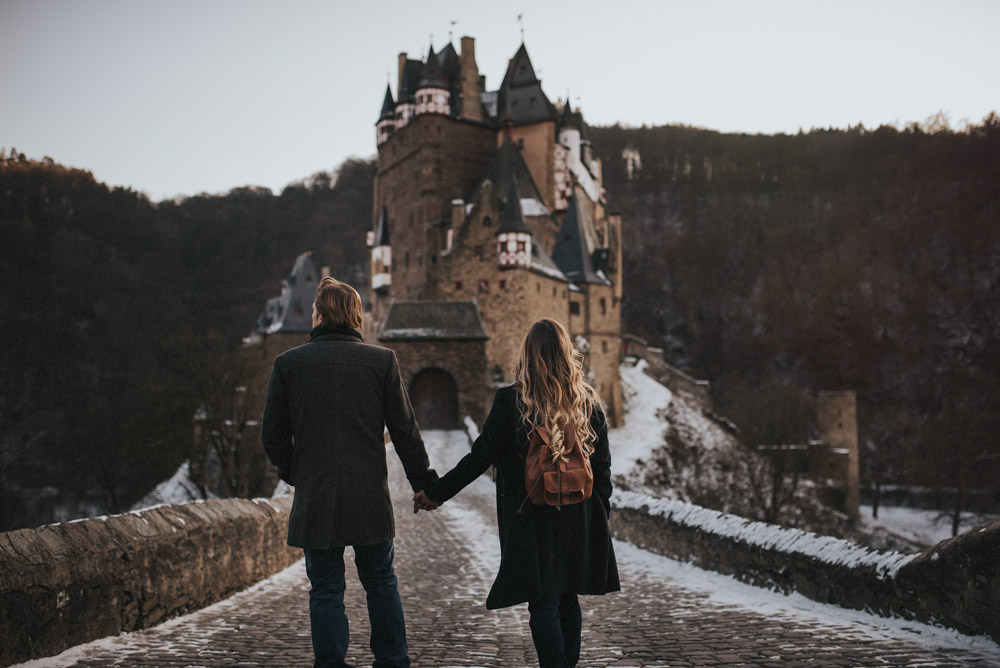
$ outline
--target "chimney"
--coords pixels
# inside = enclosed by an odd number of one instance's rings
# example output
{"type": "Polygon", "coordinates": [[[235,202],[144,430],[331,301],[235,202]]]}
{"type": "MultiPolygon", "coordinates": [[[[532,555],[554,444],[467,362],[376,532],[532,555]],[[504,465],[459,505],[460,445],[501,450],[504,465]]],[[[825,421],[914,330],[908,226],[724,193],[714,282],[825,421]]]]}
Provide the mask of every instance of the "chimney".
{"type": "Polygon", "coordinates": [[[475,39],[464,35],[461,39],[460,67],[461,85],[461,106],[460,113],[461,117],[471,120],[478,121],[483,121],[481,97],[482,89],[481,79],[475,59],[475,39]]]}
{"type": "Polygon", "coordinates": [[[399,101],[403,88],[403,80],[407,59],[407,52],[400,52],[398,58],[398,81],[396,95],[397,102],[399,101]]]}

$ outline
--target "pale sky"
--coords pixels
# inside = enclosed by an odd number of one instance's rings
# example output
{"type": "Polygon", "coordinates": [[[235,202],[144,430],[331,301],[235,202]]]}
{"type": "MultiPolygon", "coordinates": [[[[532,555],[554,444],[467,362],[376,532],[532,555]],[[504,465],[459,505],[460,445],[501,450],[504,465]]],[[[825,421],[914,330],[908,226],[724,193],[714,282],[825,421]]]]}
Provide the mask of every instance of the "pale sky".
{"type": "Polygon", "coordinates": [[[92,171],[98,180],[143,191],[155,200],[256,184],[279,192],[286,184],[335,167],[348,157],[375,155],[375,128],[387,81],[396,87],[398,52],[423,59],[432,41],[436,51],[466,35],[476,38],[476,59],[490,91],[498,87],[509,59],[523,40],[545,90],[553,103],[569,94],[590,124],[660,125],[680,123],[728,132],[789,133],[820,127],[904,125],[944,111],[955,129],[1000,109],[1000,0],[846,0],[842,1],[780,0],[610,0],[516,0],[512,3],[441,0],[273,0],[85,0],[0,0],[0,147],[92,171]]]}

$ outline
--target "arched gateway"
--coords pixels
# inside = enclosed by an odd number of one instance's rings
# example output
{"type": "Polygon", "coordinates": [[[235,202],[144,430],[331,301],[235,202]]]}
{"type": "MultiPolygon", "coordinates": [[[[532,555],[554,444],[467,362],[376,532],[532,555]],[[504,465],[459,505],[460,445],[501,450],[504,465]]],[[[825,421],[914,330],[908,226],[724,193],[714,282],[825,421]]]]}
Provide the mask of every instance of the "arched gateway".
{"type": "Polygon", "coordinates": [[[422,370],[415,375],[410,383],[409,394],[421,429],[455,429],[460,427],[458,404],[458,384],[450,373],[440,368],[429,368],[422,370]]]}

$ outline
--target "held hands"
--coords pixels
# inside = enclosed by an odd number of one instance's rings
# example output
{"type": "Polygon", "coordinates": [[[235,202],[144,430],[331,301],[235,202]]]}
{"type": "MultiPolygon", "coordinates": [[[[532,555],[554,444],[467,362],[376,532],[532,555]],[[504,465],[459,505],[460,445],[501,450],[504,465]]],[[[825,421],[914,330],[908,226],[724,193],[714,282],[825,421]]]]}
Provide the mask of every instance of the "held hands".
{"type": "Polygon", "coordinates": [[[413,503],[414,513],[416,513],[420,510],[431,511],[436,509],[442,505],[429,499],[422,490],[414,494],[413,499],[413,503]]]}

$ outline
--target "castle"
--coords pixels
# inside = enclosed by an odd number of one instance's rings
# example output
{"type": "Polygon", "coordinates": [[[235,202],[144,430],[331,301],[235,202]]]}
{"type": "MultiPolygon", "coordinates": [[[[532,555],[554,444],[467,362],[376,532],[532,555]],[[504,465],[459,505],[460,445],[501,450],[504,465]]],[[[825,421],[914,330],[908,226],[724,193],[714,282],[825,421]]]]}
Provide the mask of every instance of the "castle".
{"type": "Polygon", "coordinates": [[[484,420],[493,389],[510,382],[515,355],[531,322],[545,316],[564,322],[584,356],[587,376],[604,401],[612,423],[621,424],[623,411],[619,377],[621,282],[621,218],[607,211],[599,160],[593,157],[583,116],[567,104],[556,107],[544,93],[523,43],[514,55],[497,90],[489,91],[476,63],[474,38],[462,37],[460,53],[450,43],[437,53],[431,48],[424,61],[399,54],[396,98],[388,85],[376,125],[377,167],[374,179],[373,225],[367,240],[371,249],[370,328],[380,344],[395,349],[422,427],[456,427],[462,415],[484,420]]]}
{"type": "MultiPolygon", "coordinates": [[[[565,323],[584,358],[586,374],[605,404],[611,423],[621,425],[624,416],[618,368],[621,349],[621,217],[606,211],[600,161],[593,157],[582,115],[567,104],[557,107],[545,96],[523,43],[511,60],[498,90],[489,91],[475,61],[474,38],[462,37],[460,54],[450,45],[420,61],[401,54],[396,98],[388,85],[376,125],[377,167],[375,175],[372,229],[368,233],[371,261],[364,340],[394,349],[422,428],[455,428],[466,415],[482,424],[495,389],[511,382],[516,353],[530,325],[539,318],[551,317],[565,323]]],[[[268,301],[256,324],[253,338],[265,345],[268,358],[308,340],[312,297],[325,268],[317,269],[309,252],[298,257],[280,295],[268,301]]]]}

